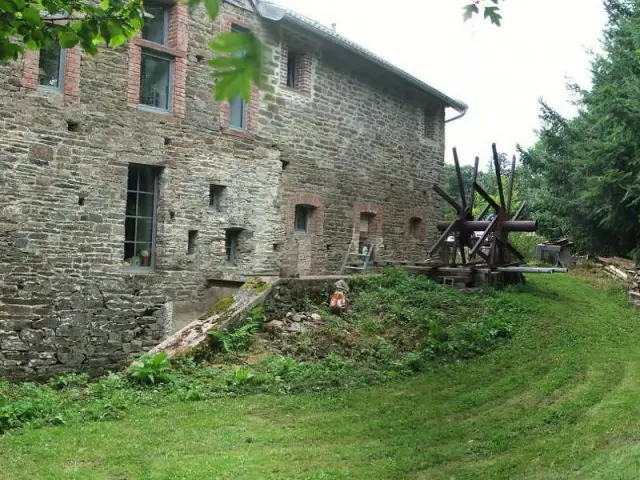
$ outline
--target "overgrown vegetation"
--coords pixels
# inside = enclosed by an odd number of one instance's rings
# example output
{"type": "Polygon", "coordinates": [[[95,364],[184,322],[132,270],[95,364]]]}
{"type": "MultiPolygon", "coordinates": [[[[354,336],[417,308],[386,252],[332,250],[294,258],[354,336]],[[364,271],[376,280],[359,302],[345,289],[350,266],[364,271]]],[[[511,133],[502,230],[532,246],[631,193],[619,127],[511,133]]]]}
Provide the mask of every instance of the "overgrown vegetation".
{"type": "MultiPolygon", "coordinates": [[[[503,479],[508,478],[637,478],[638,466],[638,395],[640,356],[638,352],[640,312],[629,307],[623,286],[590,269],[583,278],[572,275],[532,276],[526,289],[498,292],[488,298],[494,313],[515,327],[512,341],[472,361],[428,364],[427,372],[373,387],[323,390],[322,385],[362,385],[362,362],[333,353],[309,364],[291,357],[270,356],[258,363],[201,366],[185,358],[175,367],[180,385],[137,386],[118,374],[81,386],[57,389],[26,384],[0,386],[0,394],[14,409],[39,406],[25,424],[57,424],[41,430],[27,429],[0,438],[0,459],[3,480],[42,478],[355,478],[503,479]],[[295,395],[242,395],[255,391],[284,392],[297,384],[304,393],[295,395]],[[99,418],[120,420],[98,423],[99,418]]],[[[365,298],[372,289],[386,291],[395,279],[363,279],[371,285],[361,288],[361,309],[384,300],[365,298]]],[[[454,312],[461,297],[448,294],[432,301],[430,309],[454,312]]],[[[460,313],[476,315],[482,303],[463,303],[460,313]]],[[[79,385],[70,379],[60,382],[79,385]]]]}
{"type": "Polygon", "coordinates": [[[436,284],[421,276],[410,276],[401,269],[389,269],[382,275],[365,275],[351,281],[352,308],[341,316],[333,315],[309,299],[298,302],[308,310],[319,313],[323,320],[321,325],[304,333],[292,335],[257,334],[265,320],[261,307],[254,308],[243,325],[229,330],[211,329],[208,351],[200,353],[197,358],[183,358],[171,365],[165,354],[140,357],[126,371],[91,382],[83,375],[58,376],[48,385],[1,383],[0,388],[0,432],[21,426],[116,418],[132,406],[175,400],[196,400],[255,392],[285,393],[322,391],[328,388],[369,385],[421,371],[437,363],[465,360],[492,349],[511,336],[512,330],[526,310],[503,292],[463,292],[436,284]]]}

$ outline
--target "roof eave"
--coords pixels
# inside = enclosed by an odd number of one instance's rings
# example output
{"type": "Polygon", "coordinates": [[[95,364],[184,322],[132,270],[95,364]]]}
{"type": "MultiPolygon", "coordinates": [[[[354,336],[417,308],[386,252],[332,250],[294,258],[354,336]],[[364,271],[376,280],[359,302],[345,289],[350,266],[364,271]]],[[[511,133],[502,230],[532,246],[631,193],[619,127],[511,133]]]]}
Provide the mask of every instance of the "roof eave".
{"type": "Polygon", "coordinates": [[[447,95],[386,61],[370,52],[323,28],[313,25],[289,11],[286,11],[282,20],[289,22],[291,24],[306,30],[336,44],[355,54],[365,58],[380,67],[393,73],[413,85],[437,98],[450,107],[461,113],[468,111],[468,105],[447,95]]]}

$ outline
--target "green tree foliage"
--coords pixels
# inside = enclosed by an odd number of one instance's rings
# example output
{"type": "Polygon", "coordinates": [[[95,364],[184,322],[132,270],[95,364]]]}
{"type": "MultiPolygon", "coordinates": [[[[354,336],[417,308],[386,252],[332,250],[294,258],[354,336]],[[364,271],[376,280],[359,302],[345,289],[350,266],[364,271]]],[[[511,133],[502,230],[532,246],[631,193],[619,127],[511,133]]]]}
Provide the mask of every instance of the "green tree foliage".
{"type": "Polygon", "coordinates": [[[540,117],[542,124],[538,141],[531,149],[522,152],[522,157],[531,177],[527,194],[543,234],[550,237],[570,236],[582,250],[596,253],[631,254],[639,246],[640,192],[640,86],[640,63],[637,52],[640,47],[640,3],[635,0],[605,0],[608,21],[603,38],[603,54],[595,56],[592,63],[592,87],[590,91],[584,91],[575,86],[571,87],[580,113],[572,119],[564,118],[542,101],[540,117]]]}
{"type": "MultiPolygon", "coordinates": [[[[37,50],[57,40],[64,49],[78,45],[89,55],[97,54],[99,45],[116,47],[133,38],[142,27],[144,19],[142,0],[36,0],[31,2],[24,0],[0,0],[0,62],[17,59],[26,49],[37,50]]],[[[210,42],[210,48],[217,55],[210,62],[215,83],[214,89],[216,100],[230,100],[239,94],[248,102],[250,98],[251,85],[262,86],[263,47],[259,39],[250,32],[224,32],[210,42]]],[[[464,19],[467,20],[484,8],[484,19],[488,18],[493,24],[500,25],[498,0],[475,0],[464,8],[464,19]]],[[[216,20],[222,0],[179,0],[187,3],[192,11],[203,1],[210,20],[216,20]]]]}

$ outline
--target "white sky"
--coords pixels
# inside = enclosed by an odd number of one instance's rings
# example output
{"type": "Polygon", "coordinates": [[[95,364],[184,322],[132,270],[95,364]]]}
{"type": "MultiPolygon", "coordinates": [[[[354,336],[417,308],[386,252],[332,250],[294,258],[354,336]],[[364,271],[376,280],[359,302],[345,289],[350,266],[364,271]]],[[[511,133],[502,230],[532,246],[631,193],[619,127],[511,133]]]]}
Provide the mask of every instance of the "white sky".
{"type": "MultiPolygon", "coordinates": [[[[472,163],[475,156],[480,156],[482,167],[491,154],[491,143],[496,142],[499,150],[512,155],[518,142],[526,147],[533,144],[538,123],[538,99],[542,98],[565,114],[574,112],[564,85],[568,78],[584,87],[589,87],[589,50],[597,50],[606,19],[601,0],[505,0],[502,7],[503,25],[499,28],[478,16],[468,22],[462,21],[462,7],[468,0],[276,0],[282,5],[327,25],[336,23],[338,33],[358,43],[447,94],[463,101],[470,106],[467,116],[446,125],[446,161],[452,162],[451,148],[456,146],[463,164],[472,163]]],[[[448,108],[448,118],[457,112],[448,108]]]]}

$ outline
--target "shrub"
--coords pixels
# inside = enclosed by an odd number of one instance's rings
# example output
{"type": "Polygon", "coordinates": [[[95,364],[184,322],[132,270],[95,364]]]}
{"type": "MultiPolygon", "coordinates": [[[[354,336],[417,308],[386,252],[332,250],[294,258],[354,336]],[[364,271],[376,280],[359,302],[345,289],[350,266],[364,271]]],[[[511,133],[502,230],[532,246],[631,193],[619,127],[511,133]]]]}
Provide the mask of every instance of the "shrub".
{"type": "Polygon", "coordinates": [[[163,352],[152,356],[145,354],[131,364],[127,370],[128,374],[135,382],[143,384],[151,384],[167,382],[171,382],[175,379],[171,372],[172,367],[167,354],[163,352]]]}

